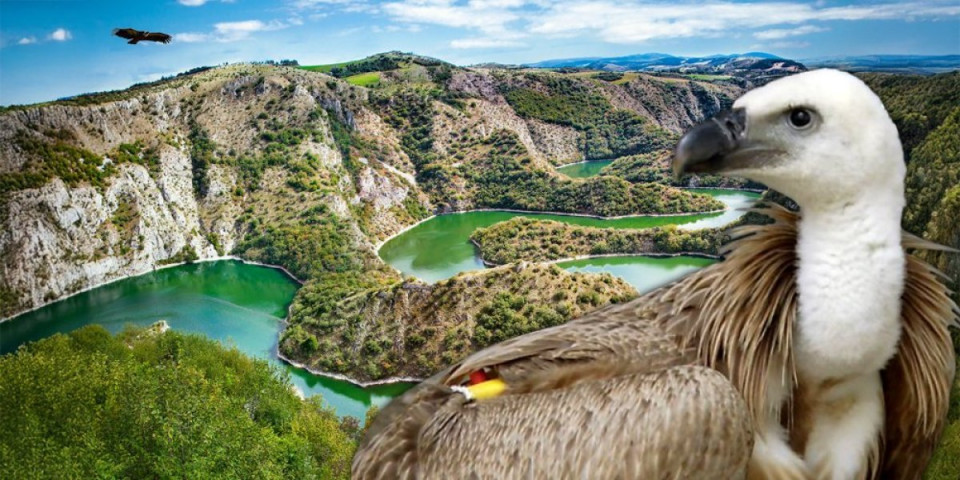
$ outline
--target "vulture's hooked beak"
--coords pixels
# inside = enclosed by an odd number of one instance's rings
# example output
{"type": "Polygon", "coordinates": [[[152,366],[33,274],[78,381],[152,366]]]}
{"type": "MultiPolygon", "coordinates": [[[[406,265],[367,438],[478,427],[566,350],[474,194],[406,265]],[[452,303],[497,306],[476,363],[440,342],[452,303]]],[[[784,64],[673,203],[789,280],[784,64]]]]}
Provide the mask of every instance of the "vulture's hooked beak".
{"type": "Polygon", "coordinates": [[[672,163],[672,167],[675,177],[679,178],[686,173],[716,173],[724,170],[728,163],[724,161],[726,157],[740,148],[744,139],[746,127],[746,111],[742,108],[737,108],[730,110],[725,110],[688,131],[680,140],[677,145],[672,163]]]}

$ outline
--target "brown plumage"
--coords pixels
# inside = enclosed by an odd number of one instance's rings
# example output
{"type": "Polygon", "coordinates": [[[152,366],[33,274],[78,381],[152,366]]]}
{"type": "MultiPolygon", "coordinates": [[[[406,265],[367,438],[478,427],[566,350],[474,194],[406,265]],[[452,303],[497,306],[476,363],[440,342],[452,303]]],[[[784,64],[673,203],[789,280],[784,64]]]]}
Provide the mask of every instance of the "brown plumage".
{"type": "Polygon", "coordinates": [[[113,34],[121,38],[128,39],[128,44],[136,44],[141,41],[149,41],[167,44],[171,42],[172,38],[170,35],[164,33],[141,31],[131,28],[113,29],[113,34]]]}
{"type": "MultiPolygon", "coordinates": [[[[784,403],[780,417],[793,446],[803,446],[805,432],[802,399],[829,385],[798,385],[791,344],[797,312],[796,269],[797,214],[778,207],[762,210],[775,223],[736,229],[723,261],[625,304],[608,307],[560,326],[528,334],[485,349],[429,379],[393,401],[376,418],[354,460],[353,478],[578,478],[585,473],[591,478],[674,478],[682,471],[682,478],[742,478],[753,443],[754,424],[763,421],[767,379],[772,374],[789,380],[795,401],[784,403]],[[497,372],[511,388],[496,399],[469,402],[446,386],[461,384],[468,373],[487,368],[497,372]]],[[[902,313],[904,331],[897,354],[882,373],[885,394],[886,426],[865,478],[919,478],[943,427],[954,369],[948,326],[956,322],[956,308],[932,267],[909,255],[902,313]]],[[[902,245],[910,249],[930,248],[934,245],[905,234],[902,245]]]]}

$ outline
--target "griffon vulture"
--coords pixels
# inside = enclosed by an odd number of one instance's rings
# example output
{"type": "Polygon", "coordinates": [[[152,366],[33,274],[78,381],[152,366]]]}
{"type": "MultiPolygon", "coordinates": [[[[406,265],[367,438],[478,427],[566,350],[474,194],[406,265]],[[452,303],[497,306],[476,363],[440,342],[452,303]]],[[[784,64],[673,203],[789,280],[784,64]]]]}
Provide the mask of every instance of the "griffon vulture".
{"type": "Polygon", "coordinates": [[[919,479],[944,426],[955,365],[948,327],[957,323],[957,309],[935,271],[906,250],[941,247],[901,232],[905,168],[898,132],[877,96],[855,76],[833,70],[816,70],[781,79],[743,95],[727,110],[691,130],[679,141],[673,161],[674,171],[733,175],[756,180],[791,197],[800,207],[799,214],[775,207],[762,210],[774,223],[737,229],[722,261],[628,303],[602,309],[566,324],[524,335],[475,353],[398,397],[377,416],[353,460],[353,476],[358,479],[467,478],[626,478],[919,479]]]}
{"type": "Polygon", "coordinates": [[[166,44],[170,43],[172,37],[166,33],[141,31],[130,28],[124,28],[122,29],[114,29],[112,33],[116,36],[129,40],[127,44],[136,44],[141,41],[151,41],[166,44]]]}

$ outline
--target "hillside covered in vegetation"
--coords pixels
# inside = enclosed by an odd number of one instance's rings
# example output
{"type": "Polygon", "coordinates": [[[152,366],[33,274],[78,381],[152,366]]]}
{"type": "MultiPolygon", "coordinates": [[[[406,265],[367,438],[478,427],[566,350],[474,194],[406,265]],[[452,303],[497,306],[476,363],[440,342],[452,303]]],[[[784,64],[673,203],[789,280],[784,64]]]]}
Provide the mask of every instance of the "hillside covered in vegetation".
{"type": "Polygon", "coordinates": [[[254,360],[203,337],[133,329],[114,337],[100,326],[88,326],[66,335],[59,334],[31,344],[13,354],[0,357],[0,476],[7,478],[275,478],[346,479],[361,426],[355,420],[341,419],[317,397],[303,400],[294,393],[288,379],[262,360],[254,360]]]}
{"type": "MultiPolygon", "coordinates": [[[[903,220],[903,229],[941,244],[960,249],[960,71],[927,77],[884,74],[861,74],[863,78],[880,96],[898,127],[908,163],[906,185],[907,202],[903,220]]],[[[950,413],[942,442],[924,478],[951,480],[960,474],[960,375],[954,381],[950,413]]],[[[946,280],[954,292],[954,300],[960,303],[960,255],[955,252],[926,251],[919,254],[947,275],[946,280]]],[[[953,331],[956,351],[960,352],[960,332],[953,331]]]]}
{"type": "Polygon", "coordinates": [[[637,292],[622,280],[607,274],[600,275],[571,273],[552,265],[515,264],[511,266],[463,274],[431,285],[410,281],[394,284],[388,288],[367,291],[336,302],[324,302],[313,297],[328,295],[323,291],[310,290],[298,297],[291,309],[291,326],[283,333],[280,350],[314,369],[348,375],[358,380],[369,381],[392,377],[426,377],[478,349],[521,334],[566,322],[598,307],[631,299],[637,292]]]}
{"type": "Polygon", "coordinates": [[[477,246],[484,261],[492,264],[499,265],[521,261],[540,262],[594,255],[699,253],[709,255],[718,255],[725,229],[706,229],[686,231],[673,226],[636,230],[577,226],[555,221],[519,217],[485,228],[477,229],[470,239],[477,246]]]}

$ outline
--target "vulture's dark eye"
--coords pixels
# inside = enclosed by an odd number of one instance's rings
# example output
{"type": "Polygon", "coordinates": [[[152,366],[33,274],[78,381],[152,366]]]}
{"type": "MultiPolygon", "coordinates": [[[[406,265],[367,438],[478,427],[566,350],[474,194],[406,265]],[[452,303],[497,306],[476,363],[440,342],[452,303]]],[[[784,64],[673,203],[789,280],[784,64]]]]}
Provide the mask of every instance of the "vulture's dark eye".
{"type": "Polygon", "coordinates": [[[808,127],[812,122],[812,115],[809,110],[802,108],[794,108],[789,113],[789,121],[791,125],[796,128],[801,129],[808,127]]]}

